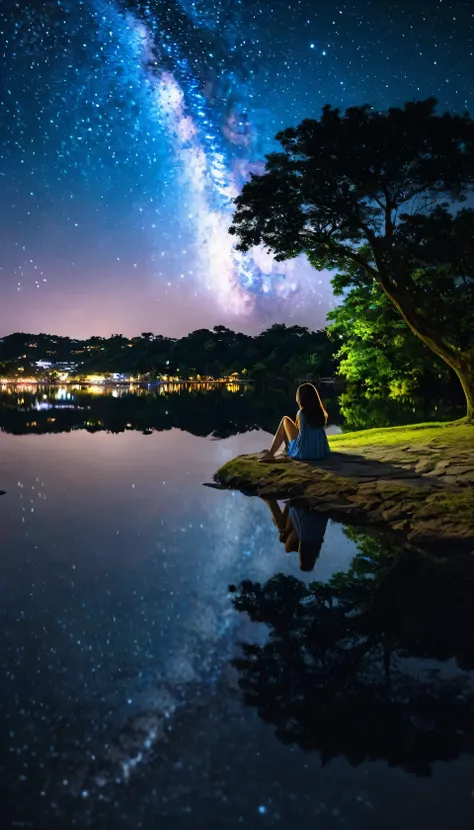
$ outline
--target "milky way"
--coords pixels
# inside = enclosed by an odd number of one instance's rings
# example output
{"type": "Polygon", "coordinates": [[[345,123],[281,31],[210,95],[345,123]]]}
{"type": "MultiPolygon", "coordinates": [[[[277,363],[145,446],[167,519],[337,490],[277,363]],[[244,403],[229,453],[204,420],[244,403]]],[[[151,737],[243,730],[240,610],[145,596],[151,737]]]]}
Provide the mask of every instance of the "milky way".
{"type": "Polygon", "coordinates": [[[472,103],[472,4],[447,2],[367,2],[331,4],[307,0],[298,3],[237,0],[42,0],[2,1],[0,12],[2,43],[0,189],[1,292],[0,335],[19,328],[82,335],[147,330],[178,335],[196,327],[224,323],[252,332],[274,321],[296,322],[319,327],[333,301],[328,274],[315,272],[303,259],[277,264],[265,250],[238,255],[228,232],[234,199],[250,172],[263,170],[264,154],[274,149],[275,132],[308,116],[317,116],[326,102],[342,107],[368,102],[379,108],[435,93],[442,108],[465,109],[472,103]]]}

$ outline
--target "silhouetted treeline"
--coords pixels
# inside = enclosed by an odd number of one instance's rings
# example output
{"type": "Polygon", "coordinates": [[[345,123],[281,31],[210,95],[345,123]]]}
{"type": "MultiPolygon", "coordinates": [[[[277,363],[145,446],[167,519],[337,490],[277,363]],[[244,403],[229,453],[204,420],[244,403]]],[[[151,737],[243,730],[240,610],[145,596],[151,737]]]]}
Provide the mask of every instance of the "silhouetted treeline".
{"type": "Polygon", "coordinates": [[[165,337],[148,332],[130,339],[118,333],[109,338],[97,337],[81,340],[44,334],[37,335],[21,333],[12,334],[0,340],[0,375],[7,378],[32,376],[48,378],[72,366],[74,375],[107,374],[122,374],[135,377],[154,378],[165,376],[187,378],[197,376],[219,378],[235,374],[252,379],[290,378],[328,376],[334,375],[333,344],[326,330],[311,332],[305,327],[277,324],[256,336],[235,332],[223,326],[216,326],[212,330],[199,329],[180,339],[165,337]],[[38,362],[51,363],[49,367],[37,366],[38,362]]]}
{"type": "Polygon", "coordinates": [[[473,604],[474,572],[472,557],[450,551],[448,559],[436,560],[412,552],[398,552],[386,538],[370,536],[360,529],[346,529],[345,533],[360,548],[348,571],[335,573],[328,582],[313,582],[308,586],[293,577],[277,574],[263,584],[247,580],[231,588],[235,608],[266,628],[262,645],[256,638],[242,644],[242,655],[233,662],[239,673],[239,683],[245,702],[256,710],[266,724],[273,724],[277,737],[285,744],[295,744],[307,751],[318,750],[323,763],[342,755],[353,765],[382,760],[418,775],[430,775],[434,762],[452,760],[463,754],[474,755],[474,697],[469,673],[474,669],[473,604]]]}

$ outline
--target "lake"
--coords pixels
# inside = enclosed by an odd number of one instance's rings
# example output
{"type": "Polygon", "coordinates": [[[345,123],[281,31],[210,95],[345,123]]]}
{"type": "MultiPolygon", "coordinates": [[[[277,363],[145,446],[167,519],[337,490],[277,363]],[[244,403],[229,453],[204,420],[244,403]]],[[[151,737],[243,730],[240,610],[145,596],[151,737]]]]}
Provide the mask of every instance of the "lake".
{"type": "MultiPolygon", "coordinates": [[[[293,827],[295,821],[324,828],[470,828],[474,819],[474,579],[469,567],[445,573],[395,550],[390,540],[324,520],[312,532],[321,537],[312,561],[305,565],[297,543],[286,553],[268,505],[259,499],[202,486],[228,458],[265,448],[278,404],[240,390],[144,392],[25,388],[3,390],[0,399],[0,465],[2,552],[0,567],[1,615],[0,755],[2,810],[5,827],[184,828],[293,827]]],[[[282,392],[276,401],[289,406],[282,392]]]]}

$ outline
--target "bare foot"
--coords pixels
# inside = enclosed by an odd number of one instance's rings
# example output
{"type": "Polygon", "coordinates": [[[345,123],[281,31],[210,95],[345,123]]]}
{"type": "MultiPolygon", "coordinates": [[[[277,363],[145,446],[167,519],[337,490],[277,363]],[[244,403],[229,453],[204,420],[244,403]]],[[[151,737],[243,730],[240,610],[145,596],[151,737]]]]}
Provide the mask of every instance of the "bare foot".
{"type": "Polygon", "coordinates": [[[261,453],[259,458],[258,459],[259,462],[266,462],[274,460],[274,455],[268,450],[261,453]]]}

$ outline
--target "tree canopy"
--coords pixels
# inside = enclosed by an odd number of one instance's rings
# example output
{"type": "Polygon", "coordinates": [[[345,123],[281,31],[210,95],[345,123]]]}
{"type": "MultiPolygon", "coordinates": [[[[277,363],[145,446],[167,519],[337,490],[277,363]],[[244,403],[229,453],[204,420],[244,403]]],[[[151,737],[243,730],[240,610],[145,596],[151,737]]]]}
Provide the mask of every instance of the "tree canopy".
{"type": "Polygon", "coordinates": [[[431,393],[437,387],[452,390],[452,381],[454,377],[445,363],[425,347],[421,341],[413,334],[384,293],[379,290],[377,284],[362,272],[349,288],[345,289],[346,277],[337,275],[333,278],[334,294],[343,296],[343,301],[328,314],[330,336],[334,339],[338,371],[348,382],[350,387],[355,386],[364,398],[388,397],[401,403],[411,401],[420,395],[431,393]]]}
{"type": "Polygon", "coordinates": [[[66,364],[74,367],[70,373],[81,376],[94,373],[145,376],[150,379],[171,375],[186,379],[197,375],[217,379],[234,374],[247,378],[285,379],[290,381],[333,375],[335,367],[333,356],[334,346],[325,329],[315,332],[303,327],[276,324],[255,336],[235,332],[223,326],[216,326],[212,329],[199,329],[179,339],[143,332],[141,336],[128,338],[121,334],[115,334],[108,338],[97,337],[81,340],[44,334],[15,333],[0,340],[0,376],[8,378],[19,378],[27,376],[47,377],[66,364]],[[39,361],[50,366],[38,366],[39,361]]]}
{"type": "Polygon", "coordinates": [[[474,666],[472,589],[474,584],[474,571],[470,559],[452,557],[445,565],[413,552],[399,552],[384,539],[378,539],[358,529],[344,531],[358,546],[358,552],[347,571],[336,573],[327,583],[315,582],[307,586],[293,577],[277,574],[264,584],[248,581],[231,588],[234,608],[247,614],[254,623],[263,623],[267,632],[264,642],[243,642],[243,654],[232,661],[239,673],[239,684],[247,704],[256,708],[262,720],[275,726],[277,737],[285,744],[295,743],[304,750],[318,750],[323,763],[341,754],[354,766],[368,760],[383,760],[418,775],[429,775],[434,762],[458,757],[462,753],[473,754],[474,700],[469,675],[474,666]],[[443,663],[451,660],[455,670],[443,671],[443,663]]]}
{"type": "Polygon", "coordinates": [[[474,123],[468,115],[436,114],[436,99],[430,98],[378,113],[368,105],[350,108],[342,115],[336,107],[324,106],[320,120],[309,119],[276,135],[283,151],[268,155],[264,174],[252,176],[237,198],[231,233],[238,236],[237,248],[243,252],[260,243],[272,251],[278,261],[304,254],[316,269],[338,269],[340,288],[357,286],[369,279],[390,301],[414,334],[458,374],[466,397],[468,418],[474,418],[474,209],[460,206],[474,190],[474,123]]]}

